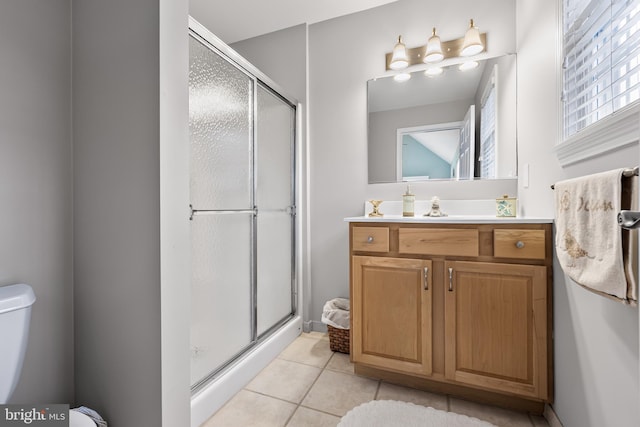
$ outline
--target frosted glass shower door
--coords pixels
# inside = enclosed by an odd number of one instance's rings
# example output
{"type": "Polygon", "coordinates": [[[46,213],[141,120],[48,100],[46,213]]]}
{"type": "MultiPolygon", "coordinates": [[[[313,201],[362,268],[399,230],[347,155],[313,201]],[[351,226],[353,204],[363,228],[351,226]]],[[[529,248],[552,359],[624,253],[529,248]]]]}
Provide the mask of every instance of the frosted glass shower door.
{"type": "Polygon", "coordinates": [[[189,120],[191,154],[190,163],[191,247],[192,272],[191,283],[191,387],[193,393],[226,372],[228,367],[263,342],[294,317],[296,312],[295,231],[295,144],[296,102],[277,93],[267,77],[199,26],[197,31],[190,27],[189,120]]]}
{"type": "Polygon", "coordinates": [[[191,156],[190,161],[190,196],[192,212],[191,245],[192,272],[191,341],[191,385],[196,386],[214,375],[254,343],[254,305],[253,290],[255,223],[253,157],[254,129],[254,94],[255,80],[243,70],[230,63],[213,48],[190,36],[189,107],[191,156]]]}
{"type": "Polygon", "coordinates": [[[295,107],[261,85],[257,86],[257,116],[256,127],[257,187],[256,202],[258,210],[257,225],[257,331],[258,337],[295,313],[294,272],[294,243],[293,239],[294,223],[294,169],[295,107]]]}
{"type": "Polygon", "coordinates": [[[251,260],[252,256],[251,243],[251,224],[253,220],[253,214],[234,214],[205,213],[194,216],[192,223],[192,271],[191,338],[192,359],[191,364],[191,385],[197,383],[243,351],[252,342],[251,323],[251,260]]]}
{"type": "Polygon", "coordinates": [[[190,37],[189,107],[191,152],[191,180],[190,184],[191,200],[194,209],[205,210],[244,210],[253,208],[253,92],[254,82],[252,78],[201,42],[190,37]]]}

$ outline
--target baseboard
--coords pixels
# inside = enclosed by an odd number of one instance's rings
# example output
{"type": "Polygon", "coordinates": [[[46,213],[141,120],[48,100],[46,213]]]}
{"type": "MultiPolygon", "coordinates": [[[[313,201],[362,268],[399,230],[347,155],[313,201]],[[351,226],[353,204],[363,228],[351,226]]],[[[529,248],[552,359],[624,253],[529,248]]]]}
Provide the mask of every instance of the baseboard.
{"type": "Polygon", "coordinates": [[[547,421],[550,427],[563,427],[563,426],[554,410],[553,409],[550,404],[546,404],[544,410],[543,416],[547,421]]]}
{"type": "Polygon", "coordinates": [[[309,321],[304,322],[303,327],[303,331],[308,333],[313,331],[326,333],[327,329],[326,324],[323,323],[319,321],[311,320],[309,321]]]}

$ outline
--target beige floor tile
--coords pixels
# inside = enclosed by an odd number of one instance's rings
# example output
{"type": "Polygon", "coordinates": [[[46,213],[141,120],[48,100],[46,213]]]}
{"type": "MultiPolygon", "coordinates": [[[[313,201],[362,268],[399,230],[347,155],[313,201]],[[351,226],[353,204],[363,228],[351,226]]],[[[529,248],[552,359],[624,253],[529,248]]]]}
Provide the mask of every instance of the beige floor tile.
{"type": "Polygon", "coordinates": [[[528,414],[485,405],[454,398],[450,398],[450,411],[487,421],[499,427],[533,427],[528,414]]]}
{"type": "Polygon", "coordinates": [[[354,374],[354,365],[350,361],[350,356],[347,354],[335,352],[327,364],[326,368],[331,370],[345,373],[354,374]]]}
{"type": "Polygon", "coordinates": [[[305,398],[302,403],[303,406],[340,416],[342,416],[351,409],[356,406],[374,399],[378,384],[378,381],[343,373],[326,370],[322,373],[305,398]]]}
{"type": "Polygon", "coordinates": [[[530,415],[531,419],[533,422],[534,427],[549,427],[549,423],[548,422],[544,417],[540,416],[530,415]]]}
{"type": "Polygon", "coordinates": [[[283,427],[296,408],[296,405],[273,398],[245,390],[241,390],[222,408],[207,421],[202,427],[283,427]]]}
{"type": "Polygon", "coordinates": [[[300,336],[314,339],[318,339],[329,340],[329,338],[328,334],[324,332],[312,331],[307,333],[302,333],[300,336]]]}
{"type": "Polygon", "coordinates": [[[396,385],[382,382],[378,391],[377,400],[394,400],[408,402],[416,404],[446,411],[447,409],[447,399],[446,395],[437,394],[396,385]]]}
{"type": "Polygon", "coordinates": [[[323,369],[333,352],[330,350],[328,340],[314,338],[310,338],[305,335],[301,335],[286,348],[278,357],[281,359],[297,362],[321,368],[323,369]]]}
{"type": "Polygon", "coordinates": [[[263,370],[262,370],[246,388],[246,389],[278,398],[294,403],[298,404],[304,396],[321,372],[320,368],[280,359],[276,359],[263,370]]]}
{"type": "Polygon", "coordinates": [[[336,427],[340,421],[340,417],[320,412],[307,408],[299,407],[287,425],[287,427],[336,427]]]}

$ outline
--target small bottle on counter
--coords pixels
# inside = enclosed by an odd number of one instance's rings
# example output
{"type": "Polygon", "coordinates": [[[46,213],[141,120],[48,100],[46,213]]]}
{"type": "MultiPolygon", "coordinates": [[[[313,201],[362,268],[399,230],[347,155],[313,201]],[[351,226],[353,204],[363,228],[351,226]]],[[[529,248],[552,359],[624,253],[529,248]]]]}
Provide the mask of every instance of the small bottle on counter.
{"type": "Polygon", "coordinates": [[[410,187],[411,186],[407,185],[407,189],[405,194],[403,196],[403,217],[413,217],[414,213],[415,195],[411,193],[410,187]]]}

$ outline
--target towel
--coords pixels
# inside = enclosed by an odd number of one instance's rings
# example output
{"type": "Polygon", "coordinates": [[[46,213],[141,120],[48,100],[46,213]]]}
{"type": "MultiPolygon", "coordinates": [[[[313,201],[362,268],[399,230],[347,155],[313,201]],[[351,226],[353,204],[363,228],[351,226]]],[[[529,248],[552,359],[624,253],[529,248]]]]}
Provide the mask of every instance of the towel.
{"type": "Polygon", "coordinates": [[[626,303],[635,303],[637,299],[637,288],[628,253],[623,247],[630,248],[633,240],[628,237],[623,241],[623,232],[617,223],[617,213],[623,208],[630,208],[623,205],[623,198],[626,204],[631,202],[631,194],[635,193],[635,177],[631,180],[623,195],[622,177],[624,168],[559,182],[555,186],[556,218],[556,251],[561,267],[573,281],[589,290],[604,296],[612,297],[626,303]]]}
{"type": "Polygon", "coordinates": [[[323,308],[323,312],[321,316],[321,321],[326,324],[339,329],[350,329],[350,300],[343,298],[335,298],[326,302],[323,308]]]}

